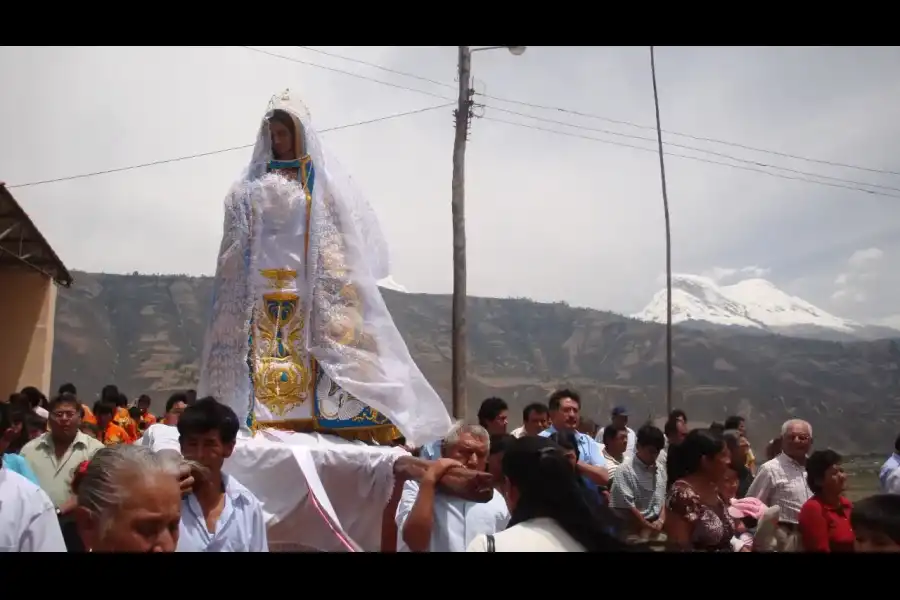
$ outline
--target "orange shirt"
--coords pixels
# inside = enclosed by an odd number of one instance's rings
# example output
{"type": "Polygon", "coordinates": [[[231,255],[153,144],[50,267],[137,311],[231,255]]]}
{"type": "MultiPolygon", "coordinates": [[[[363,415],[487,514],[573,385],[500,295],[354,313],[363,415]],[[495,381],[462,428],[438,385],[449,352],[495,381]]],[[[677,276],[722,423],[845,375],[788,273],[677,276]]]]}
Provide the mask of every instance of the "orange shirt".
{"type": "Polygon", "coordinates": [[[136,422],[131,417],[128,411],[128,409],[119,407],[117,410],[113,420],[119,426],[129,435],[132,441],[138,439],[139,435],[138,436],[139,431],[136,422]]]}
{"type": "Polygon", "coordinates": [[[106,446],[111,446],[123,443],[132,443],[135,439],[129,435],[126,430],[113,422],[109,422],[104,433],[103,431],[99,438],[106,446]]]}
{"type": "Polygon", "coordinates": [[[145,429],[154,424],[157,423],[157,418],[149,412],[145,412],[141,417],[140,425],[143,425],[144,430],[145,429]]]}
{"type": "Polygon", "coordinates": [[[83,412],[84,412],[83,421],[96,424],[96,419],[92,411],[86,404],[82,404],[83,412]]]}

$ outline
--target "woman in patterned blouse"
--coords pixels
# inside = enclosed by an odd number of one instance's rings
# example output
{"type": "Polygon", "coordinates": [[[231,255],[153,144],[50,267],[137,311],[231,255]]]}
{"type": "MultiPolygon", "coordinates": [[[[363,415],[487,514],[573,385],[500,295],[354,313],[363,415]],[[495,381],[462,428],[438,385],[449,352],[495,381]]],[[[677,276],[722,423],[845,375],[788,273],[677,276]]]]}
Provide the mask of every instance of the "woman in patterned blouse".
{"type": "Polygon", "coordinates": [[[720,433],[705,429],[695,429],[688,434],[674,455],[670,454],[668,469],[674,480],[668,493],[665,532],[670,544],[682,550],[695,551],[731,551],[731,540],[735,533],[735,522],[726,510],[727,506],[717,488],[731,462],[730,452],[720,433]]]}

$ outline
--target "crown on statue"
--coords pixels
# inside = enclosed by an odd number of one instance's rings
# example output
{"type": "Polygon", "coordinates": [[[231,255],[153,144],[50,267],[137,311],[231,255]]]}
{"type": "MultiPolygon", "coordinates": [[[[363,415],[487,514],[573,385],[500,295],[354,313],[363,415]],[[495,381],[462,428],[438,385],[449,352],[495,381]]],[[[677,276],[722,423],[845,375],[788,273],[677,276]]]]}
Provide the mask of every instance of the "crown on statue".
{"type": "Polygon", "coordinates": [[[269,102],[268,111],[278,110],[276,109],[286,110],[294,114],[303,121],[308,121],[311,117],[308,108],[296,94],[292,94],[289,89],[286,89],[279,94],[273,95],[269,102]]]}

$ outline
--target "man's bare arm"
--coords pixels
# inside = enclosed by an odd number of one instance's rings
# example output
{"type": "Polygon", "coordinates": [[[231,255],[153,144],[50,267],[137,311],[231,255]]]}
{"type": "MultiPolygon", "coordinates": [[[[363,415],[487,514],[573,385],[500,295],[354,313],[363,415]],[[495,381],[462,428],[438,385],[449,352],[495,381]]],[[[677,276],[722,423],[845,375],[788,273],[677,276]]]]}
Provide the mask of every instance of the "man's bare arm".
{"type": "MultiPolygon", "coordinates": [[[[437,489],[444,493],[470,501],[482,503],[490,501],[493,495],[492,478],[488,473],[476,471],[462,467],[451,467],[442,477],[437,484],[437,489]]],[[[397,479],[404,481],[410,480],[420,482],[424,477],[433,461],[426,460],[411,456],[400,456],[394,464],[394,474],[397,479]]]]}

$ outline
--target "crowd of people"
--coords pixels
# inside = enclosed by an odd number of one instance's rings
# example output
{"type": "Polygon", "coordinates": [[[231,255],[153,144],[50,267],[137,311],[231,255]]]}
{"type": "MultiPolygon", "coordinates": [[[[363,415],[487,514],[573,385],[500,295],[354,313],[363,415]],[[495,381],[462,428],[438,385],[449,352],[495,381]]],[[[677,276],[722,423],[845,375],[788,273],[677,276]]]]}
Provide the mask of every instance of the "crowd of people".
{"type": "MultiPolygon", "coordinates": [[[[393,444],[429,461],[422,477],[400,481],[386,511],[383,551],[443,552],[574,551],[848,552],[900,552],[900,435],[880,474],[882,492],[852,504],[845,495],[847,479],[840,454],[830,449],[813,450],[813,428],[804,420],[789,419],[765,450],[765,461],[758,461],[746,436],[746,420],[737,415],[706,427],[692,428],[684,411],[672,411],[661,430],[651,422],[632,430],[626,406],[615,407],[603,428],[582,417],[580,394],[566,388],[553,393],[546,404],[530,404],[522,411],[522,425],[510,432],[510,410],[505,400],[490,397],[481,404],[476,423],[457,423],[443,439],[421,448],[406,448],[402,437],[393,444]],[[455,467],[489,473],[493,488],[482,502],[442,492],[441,479],[455,467]]],[[[104,387],[92,408],[80,401],[76,387],[66,383],[50,401],[37,388],[26,388],[0,403],[0,551],[142,552],[153,551],[269,551],[265,514],[254,494],[226,472],[226,461],[234,449],[241,423],[233,410],[211,397],[197,399],[194,391],[172,394],[159,418],[150,412],[151,398],[142,395],[132,406],[114,385],[104,387]],[[149,440],[159,428],[176,428],[181,451],[153,450],[149,440]]]]}

